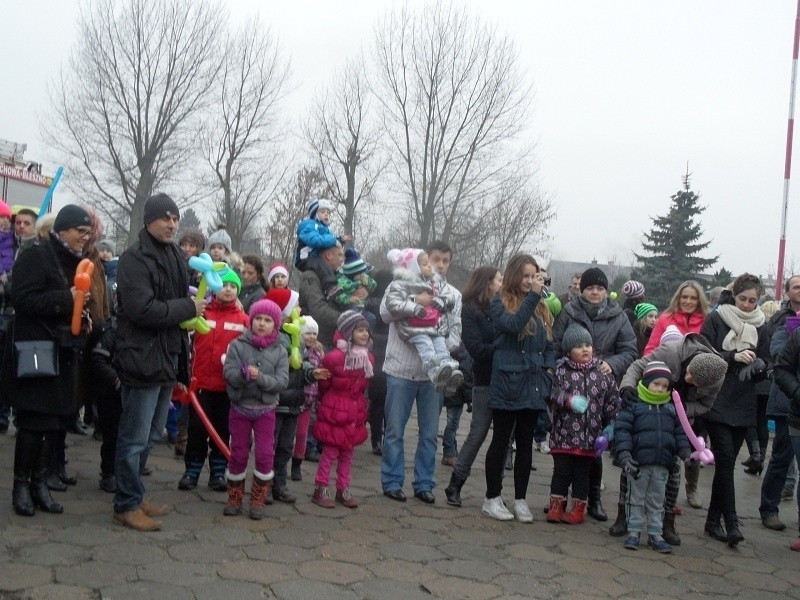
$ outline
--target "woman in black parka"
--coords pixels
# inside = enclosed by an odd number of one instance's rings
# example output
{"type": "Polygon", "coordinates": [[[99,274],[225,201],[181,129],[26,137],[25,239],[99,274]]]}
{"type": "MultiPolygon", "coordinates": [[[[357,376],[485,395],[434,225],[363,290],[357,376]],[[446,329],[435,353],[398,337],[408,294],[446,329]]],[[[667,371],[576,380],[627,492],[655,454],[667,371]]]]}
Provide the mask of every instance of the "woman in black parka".
{"type": "Polygon", "coordinates": [[[93,233],[90,216],[82,207],[67,204],[58,213],[50,236],[20,255],[13,269],[13,304],[15,311],[13,330],[13,342],[60,339],[66,343],[58,344],[59,375],[52,377],[16,379],[14,361],[5,361],[12,372],[10,396],[12,406],[16,409],[17,429],[14,463],[13,505],[17,515],[32,516],[37,507],[47,512],[60,513],[64,508],[52,499],[45,480],[51,456],[75,414],[75,349],[70,344],[69,330],[75,297],[80,294],[73,282],[77,267],[83,256],[84,241],[93,233]]]}

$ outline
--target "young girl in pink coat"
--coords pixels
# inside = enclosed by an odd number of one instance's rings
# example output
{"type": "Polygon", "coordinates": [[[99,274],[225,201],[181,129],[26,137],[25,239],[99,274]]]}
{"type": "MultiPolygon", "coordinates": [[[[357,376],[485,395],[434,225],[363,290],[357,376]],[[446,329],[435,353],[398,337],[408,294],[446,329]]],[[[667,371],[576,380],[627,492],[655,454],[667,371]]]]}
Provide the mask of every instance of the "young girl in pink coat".
{"type": "Polygon", "coordinates": [[[369,380],[373,374],[374,357],[369,350],[371,335],[368,322],[362,313],[350,309],[340,315],[337,322],[336,348],[325,355],[322,367],[330,371],[330,379],[319,381],[320,400],[313,432],[316,439],[322,443],[323,449],[318,465],[312,502],[324,508],[334,508],[336,500],[349,508],[357,508],[358,502],[350,493],[351,470],[354,448],[364,442],[368,436],[366,425],[367,417],[367,401],[365,395],[369,380]],[[328,487],[332,464],[338,458],[335,500],[330,497],[328,487]]]}

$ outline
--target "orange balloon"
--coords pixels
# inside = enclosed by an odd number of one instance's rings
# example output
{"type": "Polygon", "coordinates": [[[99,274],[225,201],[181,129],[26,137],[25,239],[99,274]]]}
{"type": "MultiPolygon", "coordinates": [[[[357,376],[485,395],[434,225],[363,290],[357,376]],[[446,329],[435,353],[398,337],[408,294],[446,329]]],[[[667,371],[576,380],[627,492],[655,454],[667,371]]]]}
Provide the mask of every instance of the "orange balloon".
{"type": "Polygon", "coordinates": [[[78,291],[74,300],[73,310],[71,324],[71,333],[75,336],[80,335],[81,325],[81,319],[85,301],[85,294],[90,290],[91,284],[91,276],[94,270],[94,264],[88,259],[82,259],[77,267],[74,279],[74,285],[78,291]]]}

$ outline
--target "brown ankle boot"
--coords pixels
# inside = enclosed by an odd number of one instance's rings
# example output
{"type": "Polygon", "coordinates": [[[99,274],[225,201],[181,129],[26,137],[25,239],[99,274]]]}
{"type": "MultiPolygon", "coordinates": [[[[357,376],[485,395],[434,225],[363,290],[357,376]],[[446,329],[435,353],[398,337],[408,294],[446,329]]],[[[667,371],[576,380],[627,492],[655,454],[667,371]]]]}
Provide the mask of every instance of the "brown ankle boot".
{"type": "Polygon", "coordinates": [[[119,513],[114,513],[114,519],[118,522],[132,529],[145,532],[161,530],[161,522],[153,520],[144,513],[141,508],[136,510],[119,513]]]}
{"type": "Polygon", "coordinates": [[[251,519],[258,520],[263,519],[266,513],[265,508],[266,498],[271,495],[272,487],[272,479],[275,473],[271,472],[267,476],[254,472],[251,486],[250,499],[250,510],[249,515],[251,519]]]}
{"type": "Polygon", "coordinates": [[[346,488],[342,490],[337,490],[335,500],[343,505],[348,508],[357,508],[359,504],[358,500],[353,496],[349,488],[346,488]]]}
{"type": "Polygon", "coordinates": [[[335,507],[335,501],[330,496],[327,486],[317,485],[312,497],[312,503],[324,508],[329,508],[331,509],[335,507]]]}
{"type": "Polygon", "coordinates": [[[235,516],[240,514],[242,510],[244,491],[244,481],[245,473],[233,476],[229,472],[227,475],[227,483],[228,501],[222,513],[226,516],[235,516]]]}
{"type": "Polygon", "coordinates": [[[577,500],[573,498],[571,508],[569,512],[564,514],[561,518],[562,522],[570,524],[579,524],[584,522],[587,506],[587,501],[583,500],[577,500]]]}
{"type": "Polygon", "coordinates": [[[144,498],[139,506],[143,513],[149,517],[159,517],[164,516],[171,511],[171,507],[168,505],[159,505],[152,503],[145,499],[144,498]]]}
{"type": "Polygon", "coordinates": [[[560,523],[566,506],[566,497],[555,495],[551,495],[549,508],[547,514],[546,521],[553,523],[560,523]]]}

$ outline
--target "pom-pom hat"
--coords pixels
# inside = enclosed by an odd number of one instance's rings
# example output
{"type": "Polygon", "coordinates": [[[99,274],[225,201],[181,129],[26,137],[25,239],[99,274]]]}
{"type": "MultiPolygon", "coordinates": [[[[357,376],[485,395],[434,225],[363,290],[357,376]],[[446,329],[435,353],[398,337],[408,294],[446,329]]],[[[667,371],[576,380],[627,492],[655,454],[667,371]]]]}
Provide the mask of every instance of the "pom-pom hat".
{"type": "Polygon", "coordinates": [[[273,288],[266,293],[266,298],[276,303],[281,310],[284,317],[288,318],[293,308],[297,305],[299,298],[298,294],[295,290],[273,288]]]}
{"type": "Polygon", "coordinates": [[[422,249],[412,248],[408,248],[404,249],[391,249],[387,254],[387,258],[394,266],[406,269],[416,274],[420,274],[420,270],[418,260],[419,255],[424,252],[422,249]]]}
{"type": "Polygon", "coordinates": [[[643,284],[637,281],[633,280],[629,280],[623,284],[621,291],[628,298],[644,298],[645,294],[645,288],[643,284]]]}
{"type": "Polygon", "coordinates": [[[337,320],[337,330],[345,341],[350,341],[353,333],[359,326],[365,326],[369,330],[369,323],[362,313],[354,310],[349,310],[342,313],[337,320]]]}
{"type": "Polygon", "coordinates": [[[4,217],[9,219],[12,217],[12,213],[11,209],[7,203],[0,198],[0,217],[4,217]]]}
{"type": "Polygon", "coordinates": [[[288,270],[284,264],[280,263],[276,263],[271,266],[267,277],[267,281],[271,281],[274,276],[278,274],[282,274],[288,278],[289,274],[288,270]]]}

